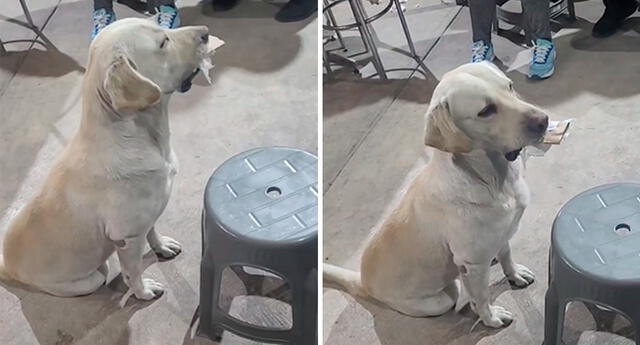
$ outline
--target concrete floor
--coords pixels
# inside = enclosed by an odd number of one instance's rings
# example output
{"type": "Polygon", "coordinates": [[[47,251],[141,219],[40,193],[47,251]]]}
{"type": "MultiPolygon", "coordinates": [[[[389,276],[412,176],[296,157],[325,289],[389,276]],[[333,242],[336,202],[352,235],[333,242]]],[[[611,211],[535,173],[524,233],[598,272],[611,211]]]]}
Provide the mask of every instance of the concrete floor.
{"type": "MultiPolygon", "coordinates": [[[[638,143],[640,93],[638,54],[640,50],[640,25],[636,17],[628,22],[622,32],[602,41],[590,37],[591,27],[604,10],[601,1],[576,2],[578,21],[570,23],[563,20],[556,26],[555,40],[558,53],[556,74],[548,81],[530,82],[525,75],[530,53],[518,44],[518,37],[510,33],[509,38],[493,36],[499,65],[514,81],[516,89],[527,99],[548,109],[555,119],[576,118],[569,137],[559,147],[554,147],[542,158],[532,158],[528,164],[527,179],[532,191],[532,200],[512,244],[516,260],[523,262],[537,274],[537,281],[525,290],[511,290],[498,267],[492,269],[490,290],[500,304],[514,312],[517,321],[505,329],[493,330],[480,326],[470,332],[477,316],[469,311],[460,315],[451,312],[437,318],[410,318],[332,290],[324,290],[323,342],[328,345],[476,345],[540,345],[543,339],[544,294],[547,284],[547,259],[551,224],[560,206],[577,193],[587,188],[607,182],[640,180],[640,157],[634,153],[638,143]]],[[[403,55],[398,48],[407,49],[395,13],[388,14],[375,24],[386,69],[392,70],[389,81],[383,82],[373,76],[372,66],[363,60],[363,79],[344,71],[338,72],[333,79],[324,78],[324,227],[324,261],[352,268],[358,268],[362,248],[366,240],[428,158],[422,143],[423,117],[434,87],[443,73],[468,61],[471,36],[468,10],[434,0],[409,0],[406,13],[417,45],[427,70],[416,69],[417,63],[403,55]]],[[[564,336],[566,344],[633,344],[634,329],[619,317],[594,319],[582,304],[571,304],[564,336]]],[[[346,40],[353,53],[362,47],[354,32],[346,32],[346,40]]],[[[335,10],[345,21],[347,8],[335,10]]]]}
{"type": "MultiPolygon", "coordinates": [[[[200,245],[200,216],[204,186],[209,176],[218,165],[234,154],[254,147],[272,145],[293,146],[317,153],[317,23],[315,19],[289,24],[278,23],[272,18],[282,4],[255,0],[242,0],[234,10],[222,14],[212,12],[209,3],[200,4],[195,0],[178,1],[184,24],[208,24],[212,33],[227,42],[215,55],[214,86],[205,86],[204,79],[197,79],[190,93],[174,95],[170,106],[173,145],[181,164],[169,204],[157,224],[157,231],[182,241],[184,252],[174,261],[152,265],[144,274],[166,285],[166,292],[159,300],[148,303],[130,301],[123,310],[116,305],[124,290],[121,283],[102,288],[94,295],[77,298],[58,298],[26,290],[8,283],[0,283],[0,345],[103,345],[147,344],[162,345],[191,344],[188,327],[198,302],[200,245]]],[[[8,222],[40,186],[52,163],[78,126],[80,113],[80,89],[89,43],[91,1],[69,0],[28,0],[35,21],[51,44],[47,47],[16,42],[6,46],[11,54],[0,59],[0,238],[4,233],[8,222]]],[[[0,17],[0,38],[4,41],[35,38],[35,34],[15,21],[24,20],[17,1],[3,1],[0,17]]],[[[140,15],[121,5],[115,5],[119,18],[140,15]]],[[[229,335],[224,337],[222,344],[256,344],[229,335]]]]}

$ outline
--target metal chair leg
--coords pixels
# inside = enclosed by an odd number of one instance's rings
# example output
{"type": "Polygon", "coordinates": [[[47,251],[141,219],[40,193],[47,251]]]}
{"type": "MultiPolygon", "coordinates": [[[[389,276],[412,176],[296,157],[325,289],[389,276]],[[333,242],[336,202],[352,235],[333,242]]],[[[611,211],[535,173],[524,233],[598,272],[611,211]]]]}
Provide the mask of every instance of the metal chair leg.
{"type": "Polygon", "coordinates": [[[331,77],[332,75],[332,70],[330,64],[331,64],[329,56],[326,50],[323,47],[323,61],[327,75],[327,76],[331,77]]]}
{"type": "Polygon", "coordinates": [[[32,28],[35,28],[36,27],[34,23],[29,10],[26,3],[25,4],[25,0],[20,0],[20,4],[22,8],[28,23],[32,28]]]}
{"type": "Polygon", "coordinates": [[[416,51],[406,20],[406,18],[403,11],[399,0],[393,0],[395,4],[402,27],[408,44],[410,51],[414,58],[419,59],[419,57],[416,51]]]}
{"type": "Polygon", "coordinates": [[[373,38],[371,32],[369,25],[366,21],[363,10],[361,0],[349,0],[356,21],[359,25],[360,32],[365,42],[365,46],[370,50],[372,57],[372,61],[376,70],[378,74],[383,81],[388,79],[382,63],[373,38]]]}
{"type": "MultiPolygon", "coordinates": [[[[330,8],[326,11],[326,15],[329,21],[331,26],[335,26],[334,27],[338,25],[335,17],[333,13],[331,8],[330,8]]],[[[341,49],[345,50],[347,49],[342,36],[341,32],[338,30],[334,30],[335,33],[338,41],[340,45],[341,49]]],[[[326,8],[329,4],[328,0],[323,0],[324,5],[326,8]]]]}
{"type": "Polygon", "coordinates": [[[569,14],[570,19],[572,20],[576,20],[574,1],[575,0],[566,0],[567,2],[567,6],[569,14]]]}

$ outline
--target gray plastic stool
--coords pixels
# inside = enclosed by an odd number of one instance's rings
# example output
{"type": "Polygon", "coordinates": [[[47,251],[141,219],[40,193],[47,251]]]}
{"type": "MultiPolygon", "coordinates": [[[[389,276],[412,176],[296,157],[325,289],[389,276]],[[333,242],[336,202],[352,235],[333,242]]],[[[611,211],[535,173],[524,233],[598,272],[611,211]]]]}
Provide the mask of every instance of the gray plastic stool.
{"type": "Polygon", "coordinates": [[[546,294],[545,313],[545,336],[544,345],[560,345],[566,307],[568,302],[577,301],[591,303],[619,313],[628,318],[636,329],[636,343],[640,345],[640,184],[626,183],[604,185],[590,189],[573,198],[560,210],[553,224],[549,266],[549,287],[546,294]]]}
{"type": "MultiPolygon", "coordinates": [[[[218,167],[207,183],[205,194],[202,227],[203,255],[201,265],[201,278],[198,334],[218,341],[224,329],[254,341],[300,345],[314,345],[317,341],[317,160],[314,155],[297,149],[272,147],[255,149],[235,156],[218,167]],[[228,315],[219,305],[223,269],[241,266],[257,268],[283,277],[291,291],[292,326],[290,330],[274,329],[253,325],[228,315]]],[[[246,285],[246,278],[253,276],[241,270],[234,270],[246,285]]],[[[255,291],[247,286],[247,292],[255,291]]]]}

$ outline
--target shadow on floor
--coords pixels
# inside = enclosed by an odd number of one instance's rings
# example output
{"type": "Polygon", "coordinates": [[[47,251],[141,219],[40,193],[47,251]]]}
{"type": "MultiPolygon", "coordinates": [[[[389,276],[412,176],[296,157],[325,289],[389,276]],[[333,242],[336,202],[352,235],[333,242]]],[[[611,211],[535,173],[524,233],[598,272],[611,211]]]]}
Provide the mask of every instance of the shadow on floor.
{"type": "Polygon", "coordinates": [[[86,296],[66,298],[52,296],[32,289],[15,282],[1,282],[0,285],[20,299],[20,310],[23,314],[39,344],[46,345],[71,345],[83,340],[87,343],[94,343],[120,345],[128,345],[130,332],[129,327],[129,321],[137,311],[151,305],[154,301],[145,302],[131,298],[124,308],[120,308],[117,303],[124,292],[125,287],[119,275],[108,286],[104,286],[94,293],[86,296]]]}
{"type": "MultiPolygon", "coordinates": [[[[430,100],[433,91],[438,82],[437,78],[427,70],[426,74],[419,67],[410,79],[391,79],[384,81],[377,79],[361,79],[356,76],[350,76],[341,72],[336,72],[336,77],[323,83],[323,90],[324,108],[323,115],[325,119],[346,113],[350,110],[365,106],[378,101],[382,98],[388,98],[394,101],[397,99],[418,104],[425,104],[425,109],[430,100]]],[[[407,69],[409,73],[415,69],[407,69]]]]}
{"type": "Polygon", "coordinates": [[[570,42],[572,48],[580,51],[601,52],[640,52],[640,39],[636,35],[632,36],[625,35],[624,33],[630,31],[640,34],[640,18],[634,17],[627,20],[620,31],[613,36],[606,38],[597,38],[592,36],[591,32],[593,24],[581,18],[567,27],[581,30],[578,34],[574,35],[570,42]]]}
{"type": "Polygon", "coordinates": [[[302,47],[302,40],[298,33],[307,26],[315,22],[315,15],[303,21],[288,23],[280,23],[273,19],[279,9],[277,5],[265,2],[247,1],[240,1],[235,8],[227,12],[214,12],[209,2],[201,3],[197,6],[187,7],[180,7],[181,18],[184,25],[205,25],[209,27],[211,34],[220,38],[226,42],[225,46],[216,52],[215,59],[217,72],[229,68],[239,68],[255,73],[267,73],[279,70],[288,65],[299,53],[302,47]]]}
{"type": "MultiPolygon", "coordinates": [[[[7,49],[6,53],[0,56],[0,69],[11,71],[15,71],[16,74],[33,76],[54,77],[62,76],[72,72],[77,72],[84,73],[85,69],[75,60],[70,56],[61,51],[40,31],[36,40],[27,40],[3,41],[7,49]],[[38,63],[33,66],[40,68],[20,68],[16,70],[16,59],[24,60],[25,52],[38,63]],[[21,42],[34,42],[30,49],[24,50],[11,50],[11,44],[21,42]]],[[[27,25],[25,17],[9,18],[0,15],[0,20],[19,25],[29,29],[27,25]]],[[[46,13],[51,12],[51,9],[45,9],[40,11],[46,13]]]]}

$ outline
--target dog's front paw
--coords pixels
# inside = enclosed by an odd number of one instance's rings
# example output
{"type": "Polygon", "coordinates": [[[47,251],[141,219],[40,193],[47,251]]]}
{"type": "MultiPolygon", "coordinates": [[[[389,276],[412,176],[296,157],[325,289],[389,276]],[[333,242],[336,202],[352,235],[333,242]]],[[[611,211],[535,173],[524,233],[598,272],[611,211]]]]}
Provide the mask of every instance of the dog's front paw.
{"type": "Polygon", "coordinates": [[[169,260],[174,258],[182,252],[181,244],[179,242],[167,236],[161,236],[159,240],[160,243],[153,249],[157,256],[162,260],[169,260]]]}
{"type": "Polygon", "coordinates": [[[532,271],[526,267],[517,263],[513,272],[507,275],[507,277],[511,285],[519,288],[523,288],[528,286],[534,282],[535,277],[532,271]]]}
{"type": "Polygon", "coordinates": [[[512,323],[513,319],[513,314],[504,308],[500,306],[493,306],[489,305],[490,314],[487,318],[482,318],[482,321],[486,326],[494,328],[499,328],[507,326],[512,323]]]}
{"type": "Polygon", "coordinates": [[[163,285],[151,279],[143,279],[143,289],[140,291],[134,292],[136,298],[142,300],[146,301],[158,298],[162,296],[164,292],[164,288],[163,285]]]}

